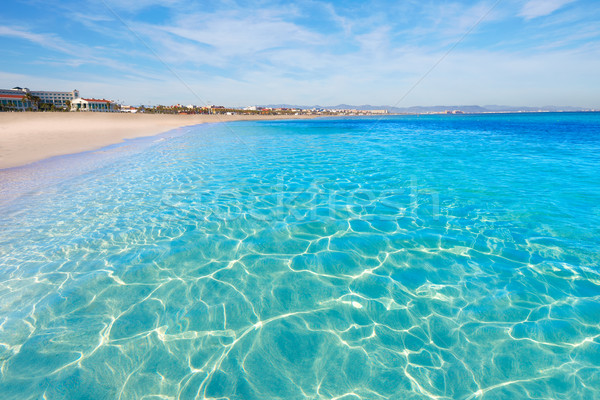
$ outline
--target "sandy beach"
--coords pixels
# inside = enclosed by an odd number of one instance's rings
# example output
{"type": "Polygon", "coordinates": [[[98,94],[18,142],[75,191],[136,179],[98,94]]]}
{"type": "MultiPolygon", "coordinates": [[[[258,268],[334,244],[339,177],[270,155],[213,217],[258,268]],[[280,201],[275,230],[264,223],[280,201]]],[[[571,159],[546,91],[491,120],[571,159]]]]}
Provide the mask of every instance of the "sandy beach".
{"type": "Polygon", "coordinates": [[[10,113],[0,113],[0,169],[20,166],[51,157],[98,149],[108,145],[118,143],[126,139],[153,135],[180,127],[205,123],[229,122],[243,120],[311,118],[306,116],[259,116],[237,115],[182,115],[148,114],[90,113],[36,113],[32,112],[10,113]]]}

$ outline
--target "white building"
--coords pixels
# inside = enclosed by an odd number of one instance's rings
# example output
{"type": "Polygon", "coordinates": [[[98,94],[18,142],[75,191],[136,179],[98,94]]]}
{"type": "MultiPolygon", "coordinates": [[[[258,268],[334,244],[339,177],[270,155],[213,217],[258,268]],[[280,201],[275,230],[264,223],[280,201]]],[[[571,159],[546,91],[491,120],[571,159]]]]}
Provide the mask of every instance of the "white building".
{"type": "Polygon", "coordinates": [[[79,90],[74,90],[70,92],[62,92],[40,91],[32,91],[30,92],[32,96],[36,96],[40,98],[42,103],[54,104],[55,107],[60,108],[67,108],[67,101],[71,102],[79,98],[79,90]]]}
{"type": "MultiPolygon", "coordinates": [[[[71,102],[79,97],[79,90],[74,90],[70,92],[42,91],[32,91],[27,88],[15,87],[11,89],[0,89],[0,95],[17,96],[23,97],[28,94],[39,98],[41,103],[51,104],[58,108],[67,108],[67,101],[71,102]]],[[[35,108],[34,104],[29,104],[29,108],[35,108]]]]}
{"type": "Polygon", "coordinates": [[[0,110],[13,111],[24,111],[30,108],[33,108],[34,106],[31,102],[23,99],[23,95],[11,93],[12,94],[5,94],[0,89],[0,110]]]}
{"type": "Polygon", "coordinates": [[[126,105],[121,105],[120,108],[120,112],[135,113],[137,113],[137,108],[132,106],[126,105]]]}
{"type": "Polygon", "coordinates": [[[71,101],[71,111],[78,111],[101,112],[119,112],[120,108],[117,104],[109,100],[101,99],[89,99],[79,98],[71,101]]]}

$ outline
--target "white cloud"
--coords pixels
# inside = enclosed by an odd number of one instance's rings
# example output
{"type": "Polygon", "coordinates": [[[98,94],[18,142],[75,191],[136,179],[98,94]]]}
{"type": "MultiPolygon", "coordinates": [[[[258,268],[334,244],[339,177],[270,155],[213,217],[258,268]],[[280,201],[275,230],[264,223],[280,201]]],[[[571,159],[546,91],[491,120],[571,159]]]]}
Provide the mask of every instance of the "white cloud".
{"type": "Polygon", "coordinates": [[[240,15],[236,13],[203,14],[189,15],[179,19],[174,26],[155,26],[149,29],[154,30],[159,29],[188,40],[214,48],[221,54],[225,54],[231,56],[254,53],[271,48],[294,44],[298,45],[318,43],[324,40],[324,38],[293,23],[285,21],[278,16],[263,12],[240,15]]]}
{"type": "MultiPolygon", "coordinates": [[[[284,103],[306,105],[333,105],[341,103],[355,104],[394,105],[439,57],[439,53],[428,53],[419,48],[391,52],[385,60],[362,57],[369,52],[339,56],[289,49],[284,52],[273,52],[272,64],[246,70],[234,77],[199,74],[196,69],[178,70],[179,74],[201,99],[199,99],[168,72],[156,80],[130,78],[124,74],[116,78],[89,75],[70,80],[61,80],[38,76],[0,73],[0,87],[24,86],[50,90],[69,90],[76,88],[90,96],[118,99],[135,104],[162,104],[183,103],[203,104],[203,100],[218,104],[240,106],[256,104],[284,103]],[[290,73],[294,60],[300,60],[308,66],[297,73],[290,73]],[[320,74],[313,74],[314,69],[318,69],[320,74]],[[310,79],[302,79],[305,73],[310,79]]],[[[457,51],[451,54],[398,105],[402,106],[448,104],[502,104],[540,106],[549,104],[598,107],[597,92],[600,82],[596,71],[600,69],[599,47],[582,51],[554,51],[542,54],[519,54],[507,52],[457,51]]]]}
{"type": "Polygon", "coordinates": [[[539,17],[548,15],[554,12],[575,0],[529,0],[523,7],[518,15],[528,20],[539,17]]]}
{"type": "Polygon", "coordinates": [[[54,34],[49,34],[37,33],[18,28],[7,26],[0,26],[0,36],[20,39],[29,41],[47,49],[62,53],[60,58],[56,60],[45,57],[33,57],[29,62],[43,65],[61,65],[76,68],[86,65],[97,65],[108,68],[137,77],[148,79],[156,79],[158,75],[147,71],[147,68],[142,68],[125,63],[117,60],[114,56],[117,51],[109,48],[90,47],[66,41],[54,34]]]}
{"type": "Polygon", "coordinates": [[[73,51],[72,47],[67,44],[55,35],[51,34],[40,34],[31,32],[21,29],[8,26],[0,26],[0,36],[10,37],[29,41],[45,47],[67,53],[72,53],[73,51]]]}
{"type": "Polygon", "coordinates": [[[186,3],[182,0],[170,0],[166,1],[162,0],[101,0],[100,2],[96,1],[88,1],[93,5],[98,5],[99,2],[102,6],[118,11],[132,12],[135,13],[151,7],[159,6],[167,8],[177,9],[186,3]]]}

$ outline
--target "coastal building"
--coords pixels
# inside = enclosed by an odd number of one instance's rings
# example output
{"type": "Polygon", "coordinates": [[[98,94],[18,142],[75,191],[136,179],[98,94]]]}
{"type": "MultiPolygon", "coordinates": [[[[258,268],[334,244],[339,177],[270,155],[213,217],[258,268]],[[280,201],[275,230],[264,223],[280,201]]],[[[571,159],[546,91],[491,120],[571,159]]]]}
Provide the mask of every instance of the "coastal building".
{"type": "Polygon", "coordinates": [[[79,98],[71,101],[71,111],[101,112],[119,112],[120,108],[117,104],[109,100],[101,99],[91,99],[79,98]]]}
{"type": "Polygon", "coordinates": [[[32,96],[36,96],[40,98],[42,103],[53,104],[57,108],[67,108],[67,101],[70,102],[80,97],[78,90],[74,90],[70,92],[37,91],[32,91],[30,92],[32,96]]]}
{"type": "MultiPolygon", "coordinates": [[[[11,89],[0,89],[0,95],[5,96],[17,96],[21,98],[25,96],[30,97],[35,97],[39,98],[39,104],[44,103],[53,105],[57,108],[68,109],[68,103],[80,97],[78,89],[70,92],[48,91],[33,91],[27,88],[15,87],[11,89]]],[[[37,108],[35,102],[28,101],[29,105],[22,109],[30,108],[35,109],[37,108]]]]}
{"type": "Polygon", "coordinates": [[[120,108],[120,112],[135,113],[137,113],[138,109],[135,107],[128,105],[121,105],[120,108]]]}
{"type": "Polygon", "coordinates": [[[28,109],[33,108],[34,106],[31,101],[23,100],[23,95],[19,94],[5,94],[0,92],[0,110],[13,111],[24,111],[28,109]]]}
{"type": "Polygon", "coordinates": [[[368,113],[373,114],[389,114],[389,111],[385,109],[377,109],[375,110],[367,110],[368,113]]]}

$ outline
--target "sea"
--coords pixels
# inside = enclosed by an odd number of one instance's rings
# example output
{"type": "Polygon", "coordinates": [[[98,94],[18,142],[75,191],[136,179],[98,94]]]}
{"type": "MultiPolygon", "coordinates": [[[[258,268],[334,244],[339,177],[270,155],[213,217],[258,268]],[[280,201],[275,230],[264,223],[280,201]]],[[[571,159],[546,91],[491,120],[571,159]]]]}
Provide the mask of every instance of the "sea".
{"type": "Polygon", "coordinates": [[[0,172],[0,399],[339,399],[600,399],[600,113],[524,113],[516,114],[396,116],[238,122],[197,125],[80,154],[59,157],[0,172]]]}

